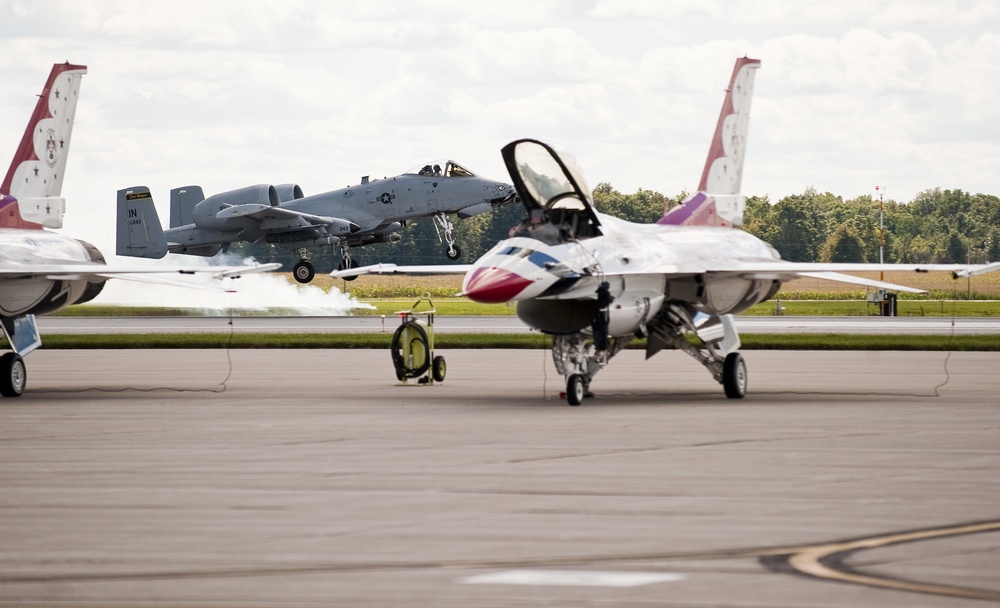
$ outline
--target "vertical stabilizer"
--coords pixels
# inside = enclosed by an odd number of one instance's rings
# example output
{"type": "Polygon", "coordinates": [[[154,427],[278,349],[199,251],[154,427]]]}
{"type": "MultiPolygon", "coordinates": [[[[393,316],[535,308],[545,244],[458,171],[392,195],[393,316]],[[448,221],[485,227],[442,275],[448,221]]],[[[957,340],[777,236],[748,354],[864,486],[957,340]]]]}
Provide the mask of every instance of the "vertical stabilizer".
{"type": "Polygon", "coordinates": [[[169,249],[149,189],[145,187],[133,187],[117,191],[117,211],[116,254],[122,256],[141,257],[158,259],[164,257],[169,249]]]}
{"type": "Polygon", "coordinates": [[[659,224],[691,225],[741,226],[745,201],[740,192],[754,80],[761,61],[744,57],[737,59],[712,141],[697,193],[672,210],[666,211],[659,224]]]}
{"type": "Polygon", "coordinates": [[[3,213],[0,219],[0,226],[26,228],[61,227],[65,203],[60,197],[82,76],[87,72],[86,66],[67,63],[53,66],[9,169],[0,187],[0,191],[17,199],[17,213],[3,213]]]}
{"type": "Polygon", "coordinates": [[[199,186],[187,186],[170,190],[170,215],[169,222],[170,228],[176,228],[194,223],[193,214],[194,207],[199,203],[205,199],[203,189],[199,186]]]}

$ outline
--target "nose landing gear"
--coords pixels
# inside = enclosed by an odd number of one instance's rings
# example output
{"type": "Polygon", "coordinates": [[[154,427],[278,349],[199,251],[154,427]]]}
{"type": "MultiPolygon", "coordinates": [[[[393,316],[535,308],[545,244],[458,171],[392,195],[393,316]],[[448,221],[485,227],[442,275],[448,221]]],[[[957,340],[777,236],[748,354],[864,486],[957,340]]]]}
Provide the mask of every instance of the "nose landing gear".
{"type": "Polygon", "coordinates": [[[456,245],[453,233],[454,229],[454,225],[445,213],[439,213],[432,217],[436,233],[440,242],[445,243],[445,255],[450,260],[457,260],[461,255],[461,249],[456,245]]]}

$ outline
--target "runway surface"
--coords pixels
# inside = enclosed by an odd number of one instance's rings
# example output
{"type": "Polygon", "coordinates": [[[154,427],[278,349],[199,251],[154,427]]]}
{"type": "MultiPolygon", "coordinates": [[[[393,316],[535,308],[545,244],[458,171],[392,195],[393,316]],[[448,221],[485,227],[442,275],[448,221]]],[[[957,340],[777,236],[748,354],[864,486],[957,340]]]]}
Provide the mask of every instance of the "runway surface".
{"type": "Polygon", "coordinates": [[[616,606],[982,606],[1000,602],[1000,353],[748,352],[750,395],[732,402],[693,359],[672,351],[645,362],[641,352],[625,351],[594,379],[595,398],[574,409],[557,398],[561,383],[543,351],[447,351],[448,379],[437,386],[397,386],[387,353],[375,350],[226,350],[41,351],[28,357],[29,393],[0,403],[0,605],[9,606],[616,606]]]}
{"type": "MultiPolygon", "coordinates": [[[[277,333],[370,332],[393,331],[399,323],[397,318],[362,317],[235,317],[231,328],[228,317],[60,317],[47,316],[37,318],[43,337],[46,333],[63,334],[162,333],[254,332],[277,333]]],[[[947,318],[919,317],[737,317],[737,326],[740,331],[749,333],[922,334],[1000,334],[1000,318],[966,317],[947,318]]],[[[437,316],[435,327],[440,333],[528,333],[530,329],[515,316],[437,316]]]]}

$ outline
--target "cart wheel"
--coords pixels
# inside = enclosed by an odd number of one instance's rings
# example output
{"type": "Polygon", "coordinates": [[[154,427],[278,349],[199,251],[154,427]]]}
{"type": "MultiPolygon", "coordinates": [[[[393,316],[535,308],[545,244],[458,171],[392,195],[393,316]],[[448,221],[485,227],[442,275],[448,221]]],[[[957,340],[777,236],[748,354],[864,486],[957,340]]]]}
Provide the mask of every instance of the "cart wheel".
{"type": "Polygon", "coordinates": [[[447,370],[447,366],[443,356],[436,356],[433,360],[432,371],[433,379],[437,382],[443,382],[445,379],[447,370]]]}

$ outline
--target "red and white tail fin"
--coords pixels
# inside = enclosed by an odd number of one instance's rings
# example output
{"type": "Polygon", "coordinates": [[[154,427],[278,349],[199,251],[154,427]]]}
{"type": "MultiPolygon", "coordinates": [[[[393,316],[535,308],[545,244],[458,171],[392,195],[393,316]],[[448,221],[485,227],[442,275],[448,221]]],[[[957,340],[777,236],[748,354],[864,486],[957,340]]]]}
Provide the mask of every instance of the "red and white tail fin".
{"type": "Polygon", "coordinates": [[[663,224],[684,225],[737,226],[742,225],[745,200],[740,191],[754,80],[761,61],[744,57],[736,60],[735,65],[697,192],[676,208],[667,211],[658,223],[663,224]]]}
{"type": "Polygon", "coordinates": [[[86,66],[67,63],[53,66],[9,169],[0,187],[0,194],[4,195],[0,211],[0,226],[26,228],[61,227],[65,204],[60,197],[82,76],[87,72],[86,66]]]}

